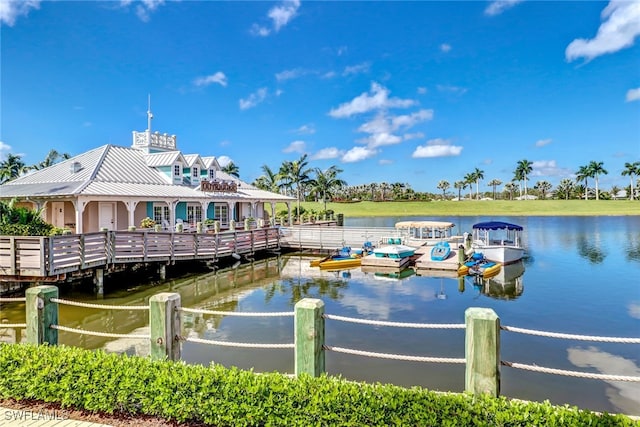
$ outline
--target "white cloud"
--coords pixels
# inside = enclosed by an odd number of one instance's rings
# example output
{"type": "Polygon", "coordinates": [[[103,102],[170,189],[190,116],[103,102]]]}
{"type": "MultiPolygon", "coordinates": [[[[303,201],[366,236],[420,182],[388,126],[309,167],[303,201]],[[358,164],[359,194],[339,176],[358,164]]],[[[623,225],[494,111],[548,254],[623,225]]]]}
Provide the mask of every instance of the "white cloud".
{"type": "MultiPolygon", "coordinates": [[[[291,21],[295,17],[300,6],[300,0],[284,0],[281,4],[270,9],[267,15],[272,20],[272,27],[273,31],[277,32],[291,21]]],[[[255,35],[263,36],[263,37],[267,36],[271,33],[271,29],[257,24],[253,24],[251,32],[255,35]]]]}
{"type": "Polygon", "coordinates": [[[309,72],[305,70],[300,68],[290,70],[286,70],[276,74],[275,76],[277,81],[283,81],[298,78],[308,73],[309,72]]]}
{"type": "Polygon", "coordinates": [[[449,85],[437,85],[437,89],[442,92],[446,92],[454,94],[461,95],[467,92],[467,89],[461,87],[449,85]]]}
{"type": "Polygon", "coordinates": [[[627,91],[626,96],[626,102],[630,102],[640,100],[640,88],[634,88],[636,89],[631,89],[627,91]]]}
{"type": "Polygon", "coordinates": [[[240,99],[239,104],[240,110],[244,110],[252,108],[256,106],[264,101],[267,95],[267,88],[260,88],[254,93],[249,95],[249,97],[245,99],[240,99]]]}
{"type": "Polygon", "coordinates": [[[451,45],[447,44],[448,43],[444,43],[440,45],[440,49],[441,51],[446,53],[450,51],[451,49],[451,45]]]}
{"type": "Polygon", "coordinates": [[[378,162],[378,164],[383,165],[392,164],[394,163],[393,160],[387,159],[380,159],[378,162]]]}
{"type": "Polygon", "coordinates": [[[316,131],[313,125],[311,124],[305,124],[300,127],[294,131],[294,133],[301,134],[314,134],[316,131]]]}
{"type": "Polygon", "coordinates": [[[358,114],[367,112],[378,109],[393,108],[406,108],[416,104],[413,100],[394,98],[389,98],[389,90],[377,83],[373,81],[369,93],[363,93],[352,100],[333,109],[328,114],[335,118],[343,118],[358,114]]]}
{"type": "Polygon", "coordinates": [[[418,87],[417,91],[419,95],[420,94],[426,94],[428,91],[426,87],[418,87]]]}
{"type": "Polygon", "coordinates": [[[485,15],[492,16],[499,15],[499,14],[523,1],[524,0],[499,0],[495,1],[492,1],[487,7],[484,11],[485,15]]]}
{"type": "Polygon", "coordinates": [[[552,139],[548,138],[547,139],[543,139],[536,141],[535,146],[538,147],[542,147],[551,143],[552,141],[552,139]]]}
{"type": "Polygon", "coordinates": [[[564,177],[570,176],[574,173],[572,171],[566,168],[562,168],[557,166],[556,160],[541,160],[532,162],[532,171],[530,175],[533,177],[549,177],[553,176],[564,177]]]}
{"type": "MultiPolygon", "coordinates": [[[[150,21],[150,13],[156,10],[157,8],[165,3],[165,0],[141,0],[139,3],[138,1],[135,10],[136,14],[141,21],[146,22],[150,21]]],[[[123,7],[127,7],[135,2],[132,0],[121,0],[119,4],[123,7]]]]}
{"type": "Polygon", "coordinates": [[[10,146],[6,144],[2,141],[0,141],[0,160],[4,160],[9,152],[11,151],[11,146],[10,146]]]}
{"type": "Polygon", "coordinates": [[[590,60],[607,53],[613,53],[625,48],[632,46],[636,37],[640,34],[640,1],[618,0],[611,0],[602,12],[601,15],[602,22],[594,39],[574,39],[567,47],[565,53],[566,59],[570,62],[579,58],[584,58],[590,60]]]}
{"type": "Polygon", "coordinates": [[[357,74],[365,73],[369,72],[370,67],[370,63],[366,62],[364,63],[352,66],[346,66],[342,74],[345,76],[357,74]]]}
{"type": "Polygon", "coordinates": [[[11,27],[15,24],[16,20],[19,16],[27,16],[31,9],[39,9],[40,4],[40,0],[2,0],[0,3],[0,24],[5,24],[11,27]]]}
{"type": "Polygon", "coordinates": [[[640,302],[630,302],[628,305],[628,312],[629,316],[636,319],[640,319],[640,302]]]}
{"type": "Polygon", "coordinates": [[[345,152],[335,147],[329,147],[320,150],[316,153],[309,157],[312,160],[317,160],[332,159],[337,158],[343,156],[345,152]]]}
{"type": "Polygon", "coordinates": [[[221,167],[224,167],[233,161],[231,158],[225,155],[223,155],[216,158],[218,162],[221,167]]]}
{"type": "Polygon", "coordinates": [[[334,71],[329,71],[322,75],[321,77],[325,79],[330,79],[336,77],[337,73],[334,71]]]}
{"type": "Polygon", "coordinates": [[[410,128],[419,123],[433,119],[434,113],[432,109],[427,110],[423,109],[417,112],[407,115],[402,115],[396,116],[392,118],[392,129],[395,130],[401,128],[410,128]]]}
{"type": "Polygon", "coordinates": [[[341,46],[337,48],[337,53],[336,51],[337,56],[341,56],[347,53],[348,49],[348,47],[346,46],[341,46]]]}
{"type": "Polygon", "coordinates": [[[412,155],[413,158],[432,158],[437,157],[458,156],[462,151],[463,147],[459,146],[451,145],[451,141],[440,138],[427,141],[426,145],[418,145],[412,155]]]}
{"type": "Polygon", "coordinates": [[[207,76],[199,77],[194,80],[194,84],[197,86],[207,86],[213,83],[217,83],[224,87],[228,86],[227,85],[227,79],[226,75],[222,72],[219,71],[214,74],[207,76]]]}
{"type": "Polygon", "coordinates": [[[403,135],[403,139],[406,140],[419,139],[424,138],[425,135],[421,132],[417,132],[415,133],[407,133],[403,135]]]}
{"type": "Polygon", "coordinates": [[[400,143],[403,139],[396,135],[385,132],[379,132],[381,133],[376,133],[366,138],[358,140],[359,144],[360,143],[366,144],[368,148],[374,148],[387,145],[392,145],[400,143]]]}
{"type": "Polygon", "coordinates": [[[303,140],[297,140],[292,142],[282,151],[285,153],[297,152],[298,153],[304,153],[304,152],[306,148],[306,144],[303,140]]]}
{"type": "Polygon", "coordinates": [[[354,147],[347,151],[341,158],[342,162],[349,163],[358,162],[364,160],[373,156],[377,154],[377,150],[366,147],[354,147]]]}

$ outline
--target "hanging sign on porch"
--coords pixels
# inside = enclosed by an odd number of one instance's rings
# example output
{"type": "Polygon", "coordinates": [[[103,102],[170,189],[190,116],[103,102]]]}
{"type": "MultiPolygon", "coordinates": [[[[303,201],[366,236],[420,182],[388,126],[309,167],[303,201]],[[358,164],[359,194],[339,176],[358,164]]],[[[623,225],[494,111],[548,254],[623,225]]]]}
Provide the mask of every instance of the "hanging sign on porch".
{"type": "Polygon", "coordinates": [[[232,181],[221,181],[215,180],[211,182],[207,181],[202,181],[200,185],[200,190],[204,192],[237,192],[237,183],[232,181]]]}

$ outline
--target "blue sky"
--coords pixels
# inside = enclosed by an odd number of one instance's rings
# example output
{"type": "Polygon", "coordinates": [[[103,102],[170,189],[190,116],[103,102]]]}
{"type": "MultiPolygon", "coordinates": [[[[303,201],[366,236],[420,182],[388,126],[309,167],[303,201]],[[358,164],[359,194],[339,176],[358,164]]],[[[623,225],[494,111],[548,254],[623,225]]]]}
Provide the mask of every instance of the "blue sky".
{"type": "Polygon", "coordinates": [[[407,2],[339,1],[230,2],[210,1],[72,1],[0,0],[1,78],[0,160],[8,153],[20,154],[27,165],[42,161],[51,148],[74,155],[108,143],[130,147],[132,130],[143,131],[147,128],[147,100],[151,94],[152,130],[177,135],[180,151],[233,160],[239,167],[241,179],[251,182],[262,174],[262,164],[277,170],[284,160],[295,160],[307,152],[311,167],[325,169],[334,164],[345,171],[340,176],[352,185],[374,182],[405,182],[418,191],[440,192],[436,184],[444,178],[452,184],[477,168],[485,171],[480,190],[489,190],[489,180],[511,181],[518,160],[527,159],[535,164],[529,181],[547,180],[554,185],[593,160],[602,161],[609,174],[600,178],[600,189],[630,184],[628,178],[620,175],[625,163],[640,159],[640,1],[502,1],[411,1],[407,2]]]}

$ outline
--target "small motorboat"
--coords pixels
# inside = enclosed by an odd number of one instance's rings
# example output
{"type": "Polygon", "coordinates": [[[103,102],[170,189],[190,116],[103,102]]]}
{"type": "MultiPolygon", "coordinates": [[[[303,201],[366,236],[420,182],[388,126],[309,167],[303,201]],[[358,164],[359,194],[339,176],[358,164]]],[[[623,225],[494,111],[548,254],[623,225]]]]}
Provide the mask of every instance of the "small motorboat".
{"type": "Polygon", "coordinates": [[[442,261],[448,258],[451,252],[451,249],[449,243],[445,241],[441,241],[434,246],[431,251],[431,260],[436,261],[442,261]]]}
{"type": "Polygon", "coordinates": [[[484,278],[492,277],[500,272],[502,265],[500,263],[488,260],[481,254],[477,253],[473,255],[472,260],[466,262],[461,266],[459,267],[458,272],[459,276],[467,275],[474,276],[480,276],[484,278]]]}

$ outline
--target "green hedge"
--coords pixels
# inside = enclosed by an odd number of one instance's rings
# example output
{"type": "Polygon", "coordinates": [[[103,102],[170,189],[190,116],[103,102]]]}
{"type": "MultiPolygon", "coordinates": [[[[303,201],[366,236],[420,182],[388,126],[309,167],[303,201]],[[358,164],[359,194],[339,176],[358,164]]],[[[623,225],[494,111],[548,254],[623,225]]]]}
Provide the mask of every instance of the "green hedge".
{"type": "Polygon", "coordinates": [[[90,351],[72,347],[0,344],[0,398],[34,399],[97,412],[129,414],[147,414],[177,421],[199,421],[218,426],[241,425],[274,425],[299,426],[320,425],[375,426],[381,425],[432,426],[474,425],[479,426],[628,426],[640,424],[622,415],[598,414],[567,406],[554,406],[548,403],[534,403],[509,400],[505,398],[474,397],[466,394],[440,394],[416,387],[408,389],[397,386],[348,382],[334,377],[313,378],[308,376],[292,379],[278,373],[260,374],[213,365],[208,367],[177,362],[153,361],[147,358],[106,353],[102,351],[90,351]]]}

